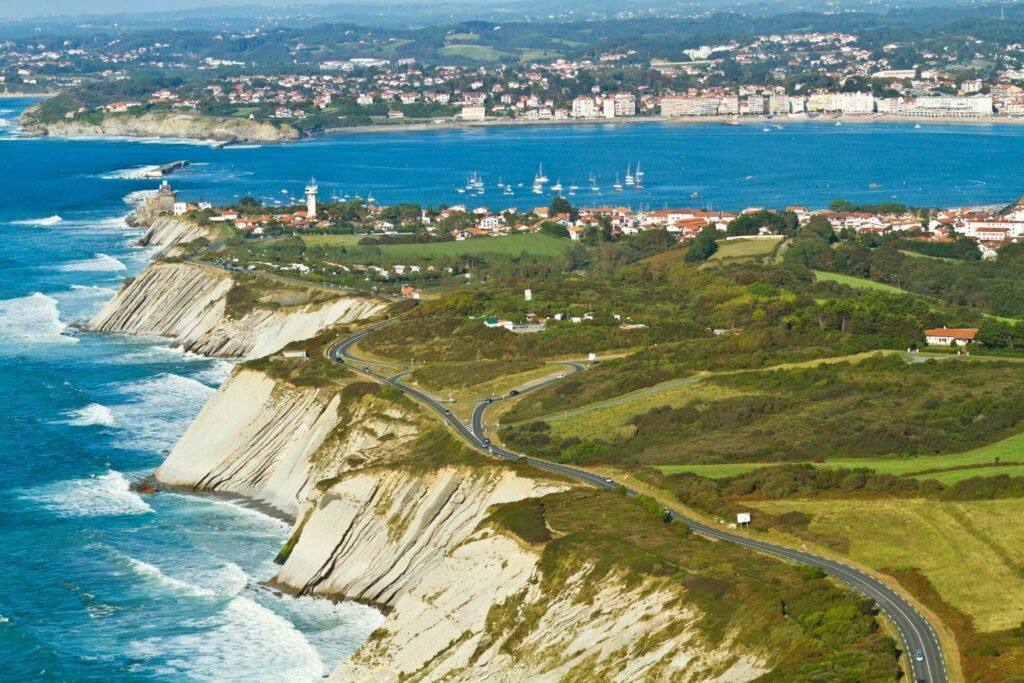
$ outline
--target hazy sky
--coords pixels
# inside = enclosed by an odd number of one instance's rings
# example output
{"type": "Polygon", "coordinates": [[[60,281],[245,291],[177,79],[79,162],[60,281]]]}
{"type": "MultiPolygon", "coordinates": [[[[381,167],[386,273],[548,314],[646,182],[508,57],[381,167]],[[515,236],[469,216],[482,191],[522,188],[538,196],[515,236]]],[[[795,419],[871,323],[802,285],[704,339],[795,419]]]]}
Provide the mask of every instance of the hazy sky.
{"type": "Polygon", "coordinates": [[[339,1],[337,0],[105,0],[0,0],[0,17],[34,16],[41,15],[94,14],[128,12],[145,12],[169,10],[189,9],[203,7],[221,7],[231,5],[269,5],[320,4],[339,1]]]}

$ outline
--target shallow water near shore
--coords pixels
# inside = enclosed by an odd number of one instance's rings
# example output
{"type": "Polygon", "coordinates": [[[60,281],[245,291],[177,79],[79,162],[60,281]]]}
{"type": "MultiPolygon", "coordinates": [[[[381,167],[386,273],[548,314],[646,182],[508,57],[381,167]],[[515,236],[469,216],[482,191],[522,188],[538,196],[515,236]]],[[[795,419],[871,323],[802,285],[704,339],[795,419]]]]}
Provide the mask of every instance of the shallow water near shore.
{"type": "Polygon", "coordinates": [[[170,179],[186,199],[223,202],[248,193],[278,202],[299,194],[308,177],[317,176],[323,194],[374,196],[383,201],[531,207],[551,200],[527,192],[540,161],[549,177],[585,186],[591,172],[603,187],[602,195],[581,190],[573,201],[580,204],[711,205],[736,211],[750,205],[823,204],[840,197],[860,202],[900,201],[918,206],[1007,202],[1024,193],[1016,172],[1024,155],[1024,129],[1018,126],[877,124],[833,126],[783,122],[783,130],[710,125],[554,126],[325,137],[294,144],[219,149],[170,141],[20,140],[12,123],[27,100],[0,101],[0,272],[0,392],[5,428],[0,434],[0,544],[0,679],[87,680],[311,680],[319,678],[353,650],[380,623],[381,615],[366,606],[276,596],[258,585],[275,572],[272,559],[289,534],[286,523],[230,501],[171,492],[142,497],[130,490],[130,481],[152,472],[232,366],[228,362],[185,356],[162,340],[62,334],[70,322],[87,318],[148,262],[153,252],[129,246],[139,233],[125,227],[126,197],[154,188],[137,170],[182,158],[193,165],[170,179]],[[646,173],[646,190],[610,193],[614,176],[639,161],[646,173]],[[472,199],[455,192],[472,170],[484,174],[489,192],[472,199]],[[517,196],[507,197],[492,190],[499,177],[514,185],[517,196]]]}

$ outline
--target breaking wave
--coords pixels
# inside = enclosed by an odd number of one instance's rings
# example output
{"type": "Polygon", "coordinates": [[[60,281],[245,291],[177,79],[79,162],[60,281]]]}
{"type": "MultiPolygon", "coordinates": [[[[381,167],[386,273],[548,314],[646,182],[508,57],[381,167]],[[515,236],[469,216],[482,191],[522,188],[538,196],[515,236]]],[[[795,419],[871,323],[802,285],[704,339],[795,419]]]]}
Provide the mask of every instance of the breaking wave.
{"type": "Polygon", "coordinates": [[[71,411],[69,414],[68,424],[76,426],[88,426],[92,425],[109,426],[113,426],[116,421],[111,409],[99,403],[92,403],[84,407],[71,411]]]}
{"type": "Polygon", "coordinates": [[[73,479],[22,491],[20,497],[33,501],[62,517],[85,517],[146,514],[152,512],[152,508],[137,494],[130,489],[128,481],[122,473],[114,470],[109,470],[105,474],[78,479],[73,479]]]}
{"type": "Polygon", "coordinates": [[[77,338],[61,335],[67,326],[61,321],[56,299],[37,292],[28,296],[0,301],[0,344],[69,343],[77,342],[77,338]]]}
{"type": "Polygon", "coordinates": [[[145,381],[122,384],[122,393],[129,401],[112,408],[117,423],[124,426],[124,432],[117,440],[118,446],[149,451],[159,451],[171,448],[179,436],[185,432],[196,412],[215,391],[211,388],[194,379],[171,373],[163,373],[145,381]]]}
{"type": "Polygon", "coordinates": [[[126,270],[127,266],[117,258],[101,253],[97,253],[94,258],[70,262],[62,265],[56,269],[65,272],[116,272],[126,270]]]}
{"type": "Polygon", "coordinates": [[[145,668],[152,667],[157,676],[205,681],[238,680],[266,680],[270,671],[274,681],[309,681],[321,678],[325,672],[325,665],[317,650],[291,622],[249,598],[236,596],[218,614],[182,623],[190,632],[138,640],[132,643],[129,654],[145,661],[145,668]]]}
{"type": "Polygon", "coordinates": [[[63,218],[60,216],[55,214],[47,217],[12,221],[12,224],[21,225],[37,226],[39,227],[52,226],[62,222],[63,218]]]}

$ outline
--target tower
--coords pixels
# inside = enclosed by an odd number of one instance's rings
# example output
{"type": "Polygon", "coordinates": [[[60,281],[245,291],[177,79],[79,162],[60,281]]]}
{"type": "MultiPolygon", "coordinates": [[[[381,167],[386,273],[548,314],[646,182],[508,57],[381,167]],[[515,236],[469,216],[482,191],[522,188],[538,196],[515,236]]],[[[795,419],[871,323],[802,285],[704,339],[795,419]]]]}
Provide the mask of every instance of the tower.
{"type": "Polygon", "coordinates": [[[156,195],[155,207],[158,212],[168,212],[173,211],[174,205],[176,201],[176,191],[172,189],[168,181],[163,180],[156,195]]]}
{"type": "Polygon", "coordinates": [[[318,189],[315,178],[312,178],[309,185],[306,185],[305,192],[307,207],[307,216],[311,219],[316,217],[317,213],[317,195],[318,189]]]}

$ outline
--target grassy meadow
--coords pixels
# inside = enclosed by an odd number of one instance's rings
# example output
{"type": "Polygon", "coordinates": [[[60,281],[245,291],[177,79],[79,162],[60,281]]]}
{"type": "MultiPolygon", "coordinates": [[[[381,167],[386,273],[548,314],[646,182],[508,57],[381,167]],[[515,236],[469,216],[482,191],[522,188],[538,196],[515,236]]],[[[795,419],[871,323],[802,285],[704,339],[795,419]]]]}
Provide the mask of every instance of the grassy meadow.
{"type": "MultiPolygon", "coordinates": [[[[410,260],[414,258],[427,259],[443,257],[479,256],[487,255],[506,256],[517,256],[524,253],[537,256],[556,257],[562,254],[572,246],[570,241],[541,234],[513,235],[501,238],[480,238],[458,241],[438,242],[419,244],[388,244],[371,247],[375,250],[379,249],[380,256],[386,259],[401,259],[410,260]]],[[[302,238],[308,246],[332,247],[343,246],[354,256],[358,256],[365,248],[358,243],[363,237],[358,235],[309,235],[302,238]]]]}
{"type": "Polygon", "coordinates": [[[847,285],[854,288],[880,291],[892,293],[907,293],[896,287],[866,279],[860,278],[838,273],[819,271],[813,271],[817,281],[830,281],[847,285]]]}
{"type": "Polygon", "coordinates": [[[954,502],[925,499],[831,500],[758,501],[750,507],[773,514],[797,511],[810,515],[809,531],[824,537],[844,538],[847,542],[844,554],[875,569],[916,567],[928,578],[944,600],[970,616],[980,631],[992,631],[1019,626],[1024,619],[1024,560],[1018,551],[1024,544],[1024,525],[1007,523],[1019,513],[1019,500],[954,502]]]}

